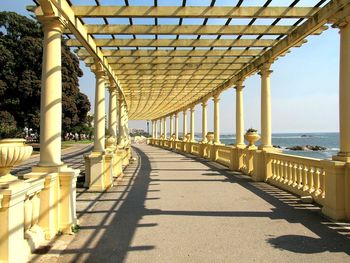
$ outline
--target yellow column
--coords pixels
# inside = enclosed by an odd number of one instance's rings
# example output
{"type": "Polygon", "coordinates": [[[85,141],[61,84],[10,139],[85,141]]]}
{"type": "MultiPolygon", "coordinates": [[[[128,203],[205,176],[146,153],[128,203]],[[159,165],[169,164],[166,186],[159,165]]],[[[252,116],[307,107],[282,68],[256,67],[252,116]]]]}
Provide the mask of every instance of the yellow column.
{"type": "Polygon", "coordinates": [[[219,99],[220,94],[216,94],[213,96],[214,108],[214,144],[220,144],[220,104],[219,106],[220,97],[219,99]]]}
{"type": "Polygon", "coordinates": [[[243,91],[244,85],[243,87],[242,82],[238,82],[235,88],[236,90],[236,146],[239,147],[243,147],[245,146],[244,139],[244,116],[243,97],[243,91]]]}
{"type": "Polygon", "coordinates": [[[158,138],[158,131],[157,127],[158,129],[157,124],[158,120],[154,120],[155,124],[154,127],[155,125],[155,137],[153,138],[158,138]]]}
{"type": "Polygon", "coordinates": [[[166,119],[166,115],[163,119],[163,123],[164,135],[164,139],[167,139],[167,130],[166,119]]]}
{"type": "Polygon", "coordinates": [[[61,22],[58,18],[41,18],[44,33],[43,46],[42,82],[41,89],[40,129],[40,157],[39,166],[58,166],[62,164],[61,157],[61,140],[62,118],[62,84],[61,61],[61,38],[63,26],[61,22]]]}
{"type": "Polygon", "coordinates": [[[175,140],[178,140],[178,112],[176,112],[175,115],[175,140]]]}
{"type": "Polygon", "coordinates": [[[109,106],[109,135],[115,138],[116,138],[117,118],[117,97],[116,86],[113,80],[110,80],[109,95],[110,95],[109,106]]]}
{"type": "Polygon", "coordinates": [[[118,118],[118,143],[120,146],[123,142],[123,129],[124,111],[123,98],[121,94],[119,94],[118,103],[119,108],[118,113],[119,111],[118,118]]]}
{"type": "Polygon", "coordinates": [[[340,31],[340,60],[339,83],[339,113],[340,135],[340,151],[335,159],[344,160],[342,161],[350,162],[350,73],[349,75],[350,64],[350,17],[347,17],[338,22],[337,26],[339,27],[340,31]]]}
{"type": "Polygon", "coordinates": [[[259,74],[261,75],[261,143],[260,148],[268,148],[272,147],[271,130],[271,110],[270,79],[270,75],[272,72],[270,69],[271,64],[265,64],[261,70],[259,74]]]}
{"type": "Polygon", "coordinates": [[[98,69],[94,71],[96,78],[95,101],[94,134],[94,143],[93,152],[103,152],[105,148],[104,143],[105,145],[105,88],[105,73],[103,70],[101,65],[97,65],[98,69]]]}
{"type": "Polygon", "coordinates": [[[170,124],[170,139],[172,137],[173,131],[173,115],[171,115],[169,116],[170,124]]]}
{"type": "Polygon", "coordinates": [[[207,137],[206,139],[207,131],[207,100],[203,100],[202,105],[202,142],[205,143],[207,142],[207,137]]]}
{"type": "Polygon", "coordinates": [[[183,138],[184,142],[186,140],[187,128],[187,111],[186,108],[183,112],[183,138]]]}
{"type": "Polygon", "coordinates": [[[164,129],[163,124],[164,123],[162,118],[159,119],[160,125],[160,134],[161,136],[164,134],[164,130],[163,127],[164,129]]]}
{"type": "Polygon", "coordinates": [[[194,111],[194,107],[193,105],[190,109],[191,114],[190,125],[190,131],[191,135],[190,140],[192,143],[194,140],[194,115],[195,109],[194,111]]]}
{"type": "Polygon", "coordinates": [[[155,138],[155,131],[154,120],[151,121],[152,125],[151,123],[152,127],[152,138],[155,138]]]}

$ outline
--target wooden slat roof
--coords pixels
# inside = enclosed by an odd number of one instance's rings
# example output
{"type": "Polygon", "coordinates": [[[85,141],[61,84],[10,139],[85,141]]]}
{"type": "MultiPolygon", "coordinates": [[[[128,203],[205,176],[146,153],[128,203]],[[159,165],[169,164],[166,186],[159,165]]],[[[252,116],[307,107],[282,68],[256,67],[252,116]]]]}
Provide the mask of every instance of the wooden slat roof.
{"type": "Polygon", "coordinates": [[[156,0],[152,6],[133,6],[126,0],[122,6],[103,6],[102,1],[94,0],[94,5],[86,6],[83,0],[49,0],[62,12],[69,8],[71,23],[64,32],[68,36],[67,45],[78,48],[75,52],[92,70],[97,57],[103,62],[106,69],[115,77],[117,84],[125,95],[130,119],[155,119],[183,109],[213,95],[217,91],[232,87],[240,80],[259,70],[264,63],[270,63],[279,56],[284,55],[290,48],[301,46],[308,35],[319,34],[326,29],[325,24],[329,17],[349,3],[344,0],[315,0],[303,1],[299,0],[281,1],[288,4],[282,7],[279,0],[266,0],[261,6],[249,6],[249,0],[232,1],[232,6],[217,6],[215,0],[206,6],[188,6],[186,0],[174,1],[174,6],[159,6],[156,0]],[[84,33],[77,37],[73,21],[78,21],[84,28],[84,33]]]}

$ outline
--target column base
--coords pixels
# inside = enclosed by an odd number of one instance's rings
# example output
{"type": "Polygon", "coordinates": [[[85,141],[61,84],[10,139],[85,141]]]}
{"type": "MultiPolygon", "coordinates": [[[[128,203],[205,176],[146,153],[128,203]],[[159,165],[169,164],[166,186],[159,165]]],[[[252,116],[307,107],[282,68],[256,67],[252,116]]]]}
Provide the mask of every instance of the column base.
{"type": "Polygon", "coordinates": [[[85,172],[86,170],[85,178],[85,182],[84,187],[88,188],[92,191],[104,191],[111,186],[112,181],[110,177],[111,173],[106,170],[106,154],[103,152],[91,152],[90,154],[85,156],[85,172]]]}
{"type": "Polygon", "coordinates": [[[332,156],[332,160],[336,161],[340,161],[343,162],[350,163],[350,153],[346,153],[340,152],[337,154],[338,155],[332,156]]]}

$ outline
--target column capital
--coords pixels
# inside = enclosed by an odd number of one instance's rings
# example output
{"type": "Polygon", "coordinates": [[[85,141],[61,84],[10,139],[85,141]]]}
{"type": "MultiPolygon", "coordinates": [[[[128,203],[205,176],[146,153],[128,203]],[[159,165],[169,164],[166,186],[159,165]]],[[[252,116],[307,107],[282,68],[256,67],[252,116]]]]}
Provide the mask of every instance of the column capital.
{"type": "Polygon", "coordinates": [[[101,63],[96,61],[94,65],[94,69],[93,67],[91,70],[95,75],[96,77],[100,78],[104,78],[106,74],[101,63]]]}
{"type": "Polygon", "coordinates": [[[331,23],[333,28],[337,28],[342,29],[349,25],[350,23],[350,7],[348,6],[345,7],[328,19],[328,23],[331,23]]]}
{"type": "Polygon", "coordinates": [[[53,16],[37,16],[36,18],[39,20],[42,25],[44,30],[52,30],[54,29],[62,33],[63,29],[68,25],[68,22],[61,17],[53,16]]]}
{"type": "Polygon", "coordinates": [[[196,110],[194,108],[196,107],[194,105],[190,107],[190,111],[193,112],[196,110]]]}
{"type": "Polygon", "coordinates": [[[235,87],[233,88],[237,90],[235,91],[242,91],[243,90],[245,86],[243,85],[241,84],[243,83],[237,83],[235,87]]]}
{"type": "Polygon", "coordinates": [[[116,91],[116,84],[113,78],[111,77],[109,77],[109,90],[110,92],[115,91],[116,91]]]}
{"type": "Polygon", "coordinates": [[[220,100],[220,93],[217,93],[213,95],[213,99],[214,103],[221,101],[220,100]]]}
{"type": "Polygon", "coordinates": [[[271,66],[271,63],[265,63],[264,65],[260,67],[260,71],[257,73],[262,76],[268,76],[266,77],[270,76],[270,74],[274,71],[270,70],[271,66]]]}
{"type": "Polygon", "coordinates": [[[342,29],[346,27],[350,24],[350,16],[347,16],[343,17],[335,17],[329,20],[331,21],[328,22],[332,23],[332,28],[337,28],[342,29]]]}

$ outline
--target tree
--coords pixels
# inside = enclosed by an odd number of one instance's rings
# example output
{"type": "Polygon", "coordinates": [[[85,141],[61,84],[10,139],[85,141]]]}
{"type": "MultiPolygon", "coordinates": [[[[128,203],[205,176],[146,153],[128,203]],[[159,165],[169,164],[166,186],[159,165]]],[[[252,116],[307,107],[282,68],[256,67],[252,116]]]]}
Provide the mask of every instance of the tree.
{"type": "MultiPolygon", "coordinates": [[[[43,35],[40,23],[12,12],[0,12],[0,55],[0,113],[5,116],[12,116],[18,128],[22,129],[26,126],[29,126],[35,130],[39,131],[40,119],[40,102],[41,80],[42,48],[42,39],[43,35]]],[[[80,92],[78,78],[83,75],[76,55],[72,53],[62,39],[62,116],[62,128],[63,132],[70,132],[74,126],[82,126],[87,125],[87,113],[90,109],[90,103],[86,95],[80,92]]]]}

